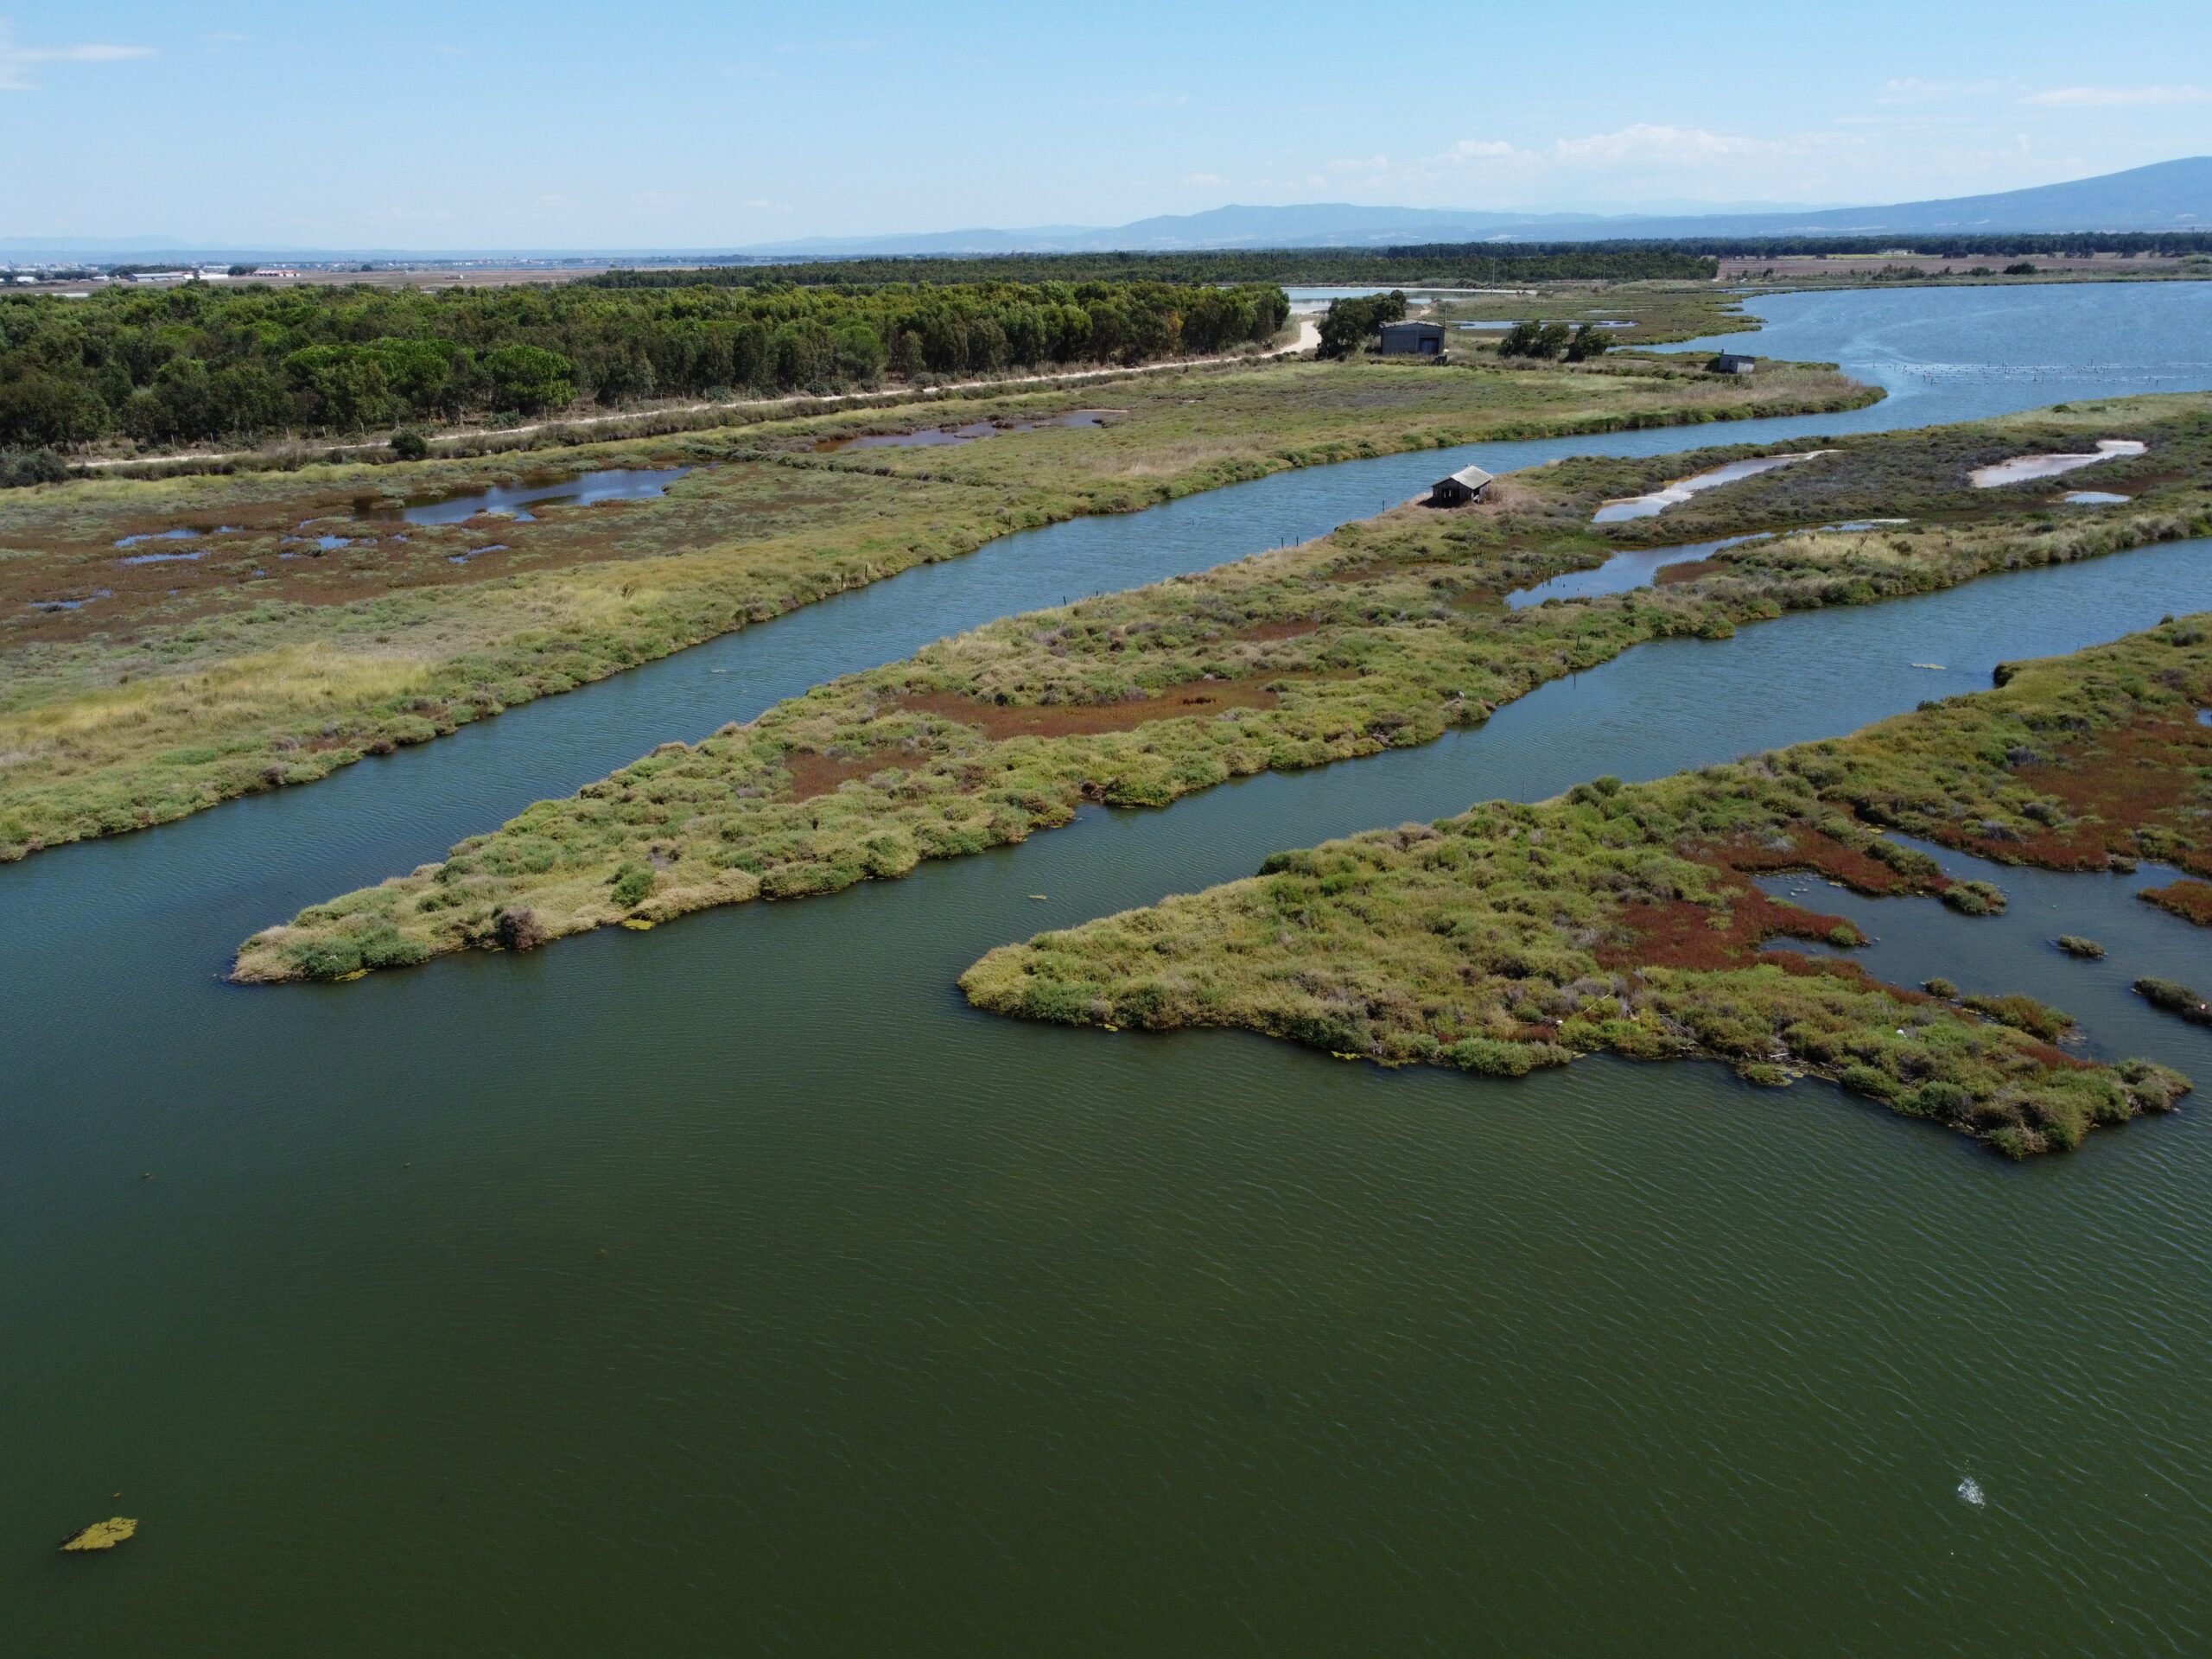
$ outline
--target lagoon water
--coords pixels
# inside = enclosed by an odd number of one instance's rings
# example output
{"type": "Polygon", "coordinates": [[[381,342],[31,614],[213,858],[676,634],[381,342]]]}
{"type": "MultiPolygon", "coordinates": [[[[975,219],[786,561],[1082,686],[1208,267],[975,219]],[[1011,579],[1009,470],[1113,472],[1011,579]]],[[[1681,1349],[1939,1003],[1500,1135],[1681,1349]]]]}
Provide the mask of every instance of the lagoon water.
{"type": "Polygon", "coordinates": [[[2133,971],[2212,982],[2212,951],[2113,880],[2006,874],[2006,918],[1866,905],[1879,972],[1984,974],[2076,1009],[2101,1046],[2177,1063],[2208,1084],[2182,1111],[2023,1169],[1815,1084],[1755,1092],[1717,1068],[1592,1062],[1512,1085],[1377,1070],[1240,1035],[1107,1036],[976,1015],[951,982],[992,944],[1245,873],[1274,849],[1614,772],[1633,778],[1822,734],[1988,682],[1991,667],[2212,606],[2212,545],[2193,542],[1638,650],[1427,748],[1220,788],[1159,812],[1095,812],[1027,844],[846,893],[331,986],[238,991],[218,978],[238,938],[303,903],[392,872],[643,752],[993,614],[1232,558],[1402,500],[1443,470],[1942,420],[2111,391],[2212,385],[2212,288],[2153,284],[1763,297],[1762,353],[1827,357],[1903,390],[1887,410],[1349,463],[1014,537],[304,787],[0,869],[0,1653],[981,1652],[2193,1653],[2212,1631],[2212,1039],[2113,990],[2133,971]],[[111,1558],[60,1557],[52,1542],[108,1513],[143,1522],[111,1558]],[[2109,946],[2100,965],[2036,955],[2044,918],[2109,946]]]}

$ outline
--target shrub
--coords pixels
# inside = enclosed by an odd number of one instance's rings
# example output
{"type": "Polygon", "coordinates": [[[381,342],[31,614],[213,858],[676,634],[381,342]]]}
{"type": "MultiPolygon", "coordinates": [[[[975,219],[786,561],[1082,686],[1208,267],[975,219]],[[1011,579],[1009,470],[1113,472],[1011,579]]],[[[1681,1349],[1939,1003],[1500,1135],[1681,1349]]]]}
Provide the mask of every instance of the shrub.
{"type": "Polygon", "coordinates": [[[549,941],[550,934],[532,908],[525,906],[500,908],[494,918],[495,931],[501,944],[512,950],[526,950],[537,948],[549,941]]]}
{"type": "Polygon", "coordinates": [[[1838,1081],[1846,1089],[1888,1103],[1897,1101],[1899,1091],[1898,1083],[1886,1072],[1876,1067],[1862,1064],[1847,1066],[1840,1075],[1838,1081]]]}
{"type": "Polygon", "coordinates": [[[1946,906],[1963,915],[1977,918],[2004,912],[2007,900],[2001,891],[1986,881],[1974,880],[1955,884],[1943,891],[1942,900],[1946,906]]]}
{"type": "Polygon", "coordinates": [[[2095,960],[2103,958],[2107,953],[2105,948],[2096,941],[2078,936],[2062,935],[2054,941],[2057,948],[2069,956],[2080,959],[2095,960]]]}
{"type": "Polygon", "coordinates": [[[2133,989],[2157,1007],[2195,1024],[2212,1026],[2212,1007],[2193,989],[2174,982],[2152,976],[2144,976],[2133,982],[2133,989]]]}
{"type": "Polygon", "coordinates": [[[0,449],[0,489],[61,481],[67,476],[67,466],[51,448],[40,448],[29,449],[0,449]]]}
{"type": "Polygon", "coordinates": [[[389,442],[389,446],[396,459],[410,461],[421,461],[428,455],[429,448],[427,438],[422,431],[411,426],[404,426],[395,430],[389,442]]]}
{"type": "Polygon", "coordinates": [[[1464,1070],[1487,1077],[1524,1077],[1537,1063],[1530,1045],[1471,1036],[1445,1048],[1444,1057],[1464,1070]]]}
{"type": "Polygon", "coordinates": [[[1962,998],[1962,1006],[2005,1025],[2030,1033],[2047,1041],[2056,1039],[2069,1032],[2073,1023],[2069,1016],[2025,995],[2014,993],[2002,995],[1975,994],[1962,998]]]}
{"type": "Polygon", "coordinates": [[[1912,1115],[1940,1121],[1955,1121],[1963,1116],[1971,1103],[1971,1097],[1967,1090],[1956,1084],[1938,1079],[1923,1083],[1900,1101],[1901,1108],[1912,1115]]]}

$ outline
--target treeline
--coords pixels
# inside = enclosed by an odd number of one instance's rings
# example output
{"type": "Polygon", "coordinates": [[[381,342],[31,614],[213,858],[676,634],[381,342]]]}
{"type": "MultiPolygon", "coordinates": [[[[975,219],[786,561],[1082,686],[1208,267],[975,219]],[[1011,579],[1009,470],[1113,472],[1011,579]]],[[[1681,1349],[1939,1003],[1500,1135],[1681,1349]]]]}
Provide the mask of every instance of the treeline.
{"type": "Polygon", "coordinates": [[[118,434],[147,442],[190,442],[292,433],[353,433],[397,423],[556,412],[582,398],[613,406],[651,397],[829,393],[894,378],[961,377],[1071,364],[1131,365],[1178,354],[1206,354],[1273,337],[1289,315],[1287,297],[1274,285],[1205,287],[1134,281],[847,288],[698,287],[625,292],[581,285],[427,292],[408,289],[184,285],[156,290],[110,289],[83,299],[0,297],[0,449],[63,449],[118,434]]]}
{"type": "Polygon", "coordinates": [[[2029,255],[2083,257],[2100,253],[2179,256],[2212,251],[2212,231],[2153,233],[2105,232],[2059,233],[2023,232],[1945,235],[1899,232],[1884,235],[1846,237],[1808,235],[1707,238],[1662,245],[1732,258],[1907,252],[1923,257],[1951,258],[2012,257],[2029,255]]]}
{"type": "Polygon", "coordinates": [[[618,270],[583,280],[597,286],[622,289],[678,287],[702,283],[722,287],[1021,282],[1149,282],[1175,283],[1395,284],[1461,286],[1568,280],[1710,279],[1718,270],[1711,257],[1672,245],[1624,241],[1588,243],[1424,245],[1368,250],[1336,249],[1011,254],[966,257],[881,257],[700,268],[618,270]]]}

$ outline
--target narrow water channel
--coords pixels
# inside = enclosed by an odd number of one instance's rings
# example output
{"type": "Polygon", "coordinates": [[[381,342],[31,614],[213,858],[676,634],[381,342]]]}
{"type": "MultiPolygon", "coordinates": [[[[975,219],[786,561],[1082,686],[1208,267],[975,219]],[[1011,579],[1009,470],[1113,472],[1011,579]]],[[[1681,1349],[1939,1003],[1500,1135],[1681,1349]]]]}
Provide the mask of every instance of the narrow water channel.
{"type": "MultiPolygon", "coordinates": [[[[1542,797],[1599,772],[1641,777],[1829,733],[1987,682],[1997,660],[2064,650],[2212,603],[2212,546],[2193,542],[1640,649],[1427,748],[1224,786],[1158,812],[1096,812],[1030,843],[824,899],[742,908],[343,985],[241,992],[217,979],[237,938],[302,901],[405,868],[529,799],[988,615],[1230,558],[1405,497],[1438,470],[1433,454],[1290,475],[1136,516],[1021,536],[315,785],[1,869],[0,1363],[0,1651],[685,1653],[957,1650],[1395,1651],[1469,1642],[1504,1652],[1840,1651],[1840,1630],[1895,1653],[2193,1652],[2212,1639],[2212,1105],[2094,1138],[2078,1155],[2020,1168],[1818,1085],[1750,1091],[1716,1068],[1591,1062],[1511,1086],[1357,1065],[1242,1035],[1105,1036],[975,1015],[951,981],[990,944],[1249,871],[1268,850],[1504,796],[1542,797]],[[60,1558],[51,1541],[107,1513],[138,1516],[140,1536],[107,1560],[60,1558]]],[[[2212,1077],[2202,1033],[2166,1020],[2112,1038],[2212,1077]]],[[[1656,449],[1747,435],[1734,427],[1624,435],[1656,449]]]]}

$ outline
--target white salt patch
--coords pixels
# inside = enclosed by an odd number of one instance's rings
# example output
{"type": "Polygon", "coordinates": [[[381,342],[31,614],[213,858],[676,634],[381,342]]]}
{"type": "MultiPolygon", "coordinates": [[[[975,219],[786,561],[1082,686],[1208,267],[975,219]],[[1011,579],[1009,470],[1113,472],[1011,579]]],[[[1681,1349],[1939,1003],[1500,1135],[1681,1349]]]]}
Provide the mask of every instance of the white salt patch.
{"type": "Polygon", "coordinates": [[[1734,461],[1669,485],[1642,496],[1604,504],[1594,515],[1592,523],[1611,523],[1654,516],[1707,490],[1831,452],[1823,450],[1734,461]]]}
{"type": "Polygon", "coordinates": [[[1974,469],[1969,478],[1975,487],[1988,488],[2055,476],[2115,458],[2142,454],[2148,446],[2143,442],[2133,440],[2101,440],[2094,453],[2020,456],[1974,469]]]}

